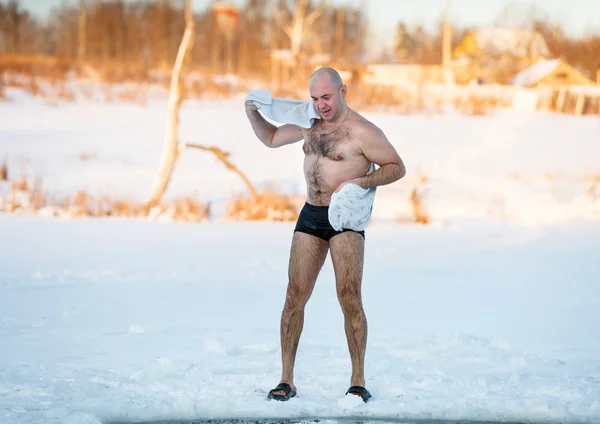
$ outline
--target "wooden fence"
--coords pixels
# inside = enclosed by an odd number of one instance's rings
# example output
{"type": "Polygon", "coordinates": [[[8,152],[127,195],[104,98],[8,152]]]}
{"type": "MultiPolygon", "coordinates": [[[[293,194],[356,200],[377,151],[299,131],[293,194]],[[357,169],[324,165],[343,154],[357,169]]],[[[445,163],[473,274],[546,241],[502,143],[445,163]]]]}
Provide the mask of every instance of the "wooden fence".
{"type": "Polygon", "coordinates": [[[600,115],[600,86],[572,86],[525,88],[509,85],[490,84],[476,85],[463,85],[445,86],[441,84],[420,84],[401,83],[397,84],[369,84],[359,89],[373,99],[369,102],[373,105],[399,106],[405,105],[409,108],[415,108],[446,105],[463,105],[469,103],[485,103],[488,109],[499,107],[517,108],[523,110],[546,110],[568,114],[585,115],[600,115]]]}
{"type": "Polygon", "coordinates": [[[600,115],[600,86],[593,87],[587,86],[563,86],[545,89],[540,93],[538,109],[549,110],[563,113],[579,115],[600,115]]]}

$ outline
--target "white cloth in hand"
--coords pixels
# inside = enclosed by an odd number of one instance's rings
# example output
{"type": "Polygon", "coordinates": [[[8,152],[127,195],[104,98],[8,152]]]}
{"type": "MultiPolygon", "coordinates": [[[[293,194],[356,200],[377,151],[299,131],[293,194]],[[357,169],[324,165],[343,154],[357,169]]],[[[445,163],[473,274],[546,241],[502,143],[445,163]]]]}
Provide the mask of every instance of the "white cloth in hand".
{"type": "Polygon", "coordinates": [[[270,90],[257,90],[249,93],[246,98],[246,103],[253,104],[268,118],[275,122],[285,124],[294,124],[303,128],[310,128],[315,119],[321,119],[315,109],[312,101],[304,101],[292,99],[272,97],[270,90]]]}
{"type": "MultiPolygon", "coordinates": [[[[349,229],[359,231],[366,229],[371,218],[374,199],[376,192],[376,187],[365,189],[354,183],[345,183],[340,191],[333,193],[328,211],[329,222],[336,231],[340,231],[343,229],[349,229]]],[[[374,171],[375,165],[372,163],[367,175],[374,171]]]]}

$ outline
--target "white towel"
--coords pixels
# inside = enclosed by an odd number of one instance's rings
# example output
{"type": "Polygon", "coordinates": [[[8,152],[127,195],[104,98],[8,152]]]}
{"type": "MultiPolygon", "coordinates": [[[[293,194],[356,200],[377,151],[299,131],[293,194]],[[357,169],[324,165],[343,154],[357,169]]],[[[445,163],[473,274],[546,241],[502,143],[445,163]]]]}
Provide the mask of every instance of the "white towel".
{"type": "MultiPolygon", "coordinates": [[[[376,187],[365,189],[354,183],[346,183],[339,192],[334,193],[333,192],[328,211],[329,222],[336,231],[340,231],[343,229],[351,229],[357,231],[361,231],[366,228],[371,218],[374,199],[376,191],[376,187]]],[[[367,175],[375,170],[375,164],[372,163],[367,173],[367,175]]]]}
{"type": "Polygon", "coordinates": [[[246,98],[247,103],[256,105],[261,112],[268,118],[278,123],[287,124],[294,124],[304,128],[310,128],[315,119],[321,119],[315,109],[312,101],[304,101],[292,99],[272,97],[270,90],[257,90],[249,93],[246,98]]]}

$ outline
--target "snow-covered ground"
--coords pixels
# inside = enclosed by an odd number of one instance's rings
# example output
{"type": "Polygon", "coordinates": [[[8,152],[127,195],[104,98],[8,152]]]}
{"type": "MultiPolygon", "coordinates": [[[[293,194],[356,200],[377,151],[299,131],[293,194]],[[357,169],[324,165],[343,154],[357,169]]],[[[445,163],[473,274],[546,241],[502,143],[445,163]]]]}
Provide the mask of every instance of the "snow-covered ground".
{"type": "MultiPolygon", "coordinates": [[[[600,212],[585,177],[599,175],[600,123],[597,118],[505,111],[486,117],[368,114],[388,135],[408,165],[407,179],[378,191],[372,224],[367,231],[364,296],[369,329],[365,384],[375,397],[366,405],[343,396],[349,384],[350,365],[330,260],[326,263],[308,307],[295,371],[298,397],[287,403],[265,401],[265,395],[279,380],[279,318],[285,294],[288,255],[293,223],[229,222],[218,218],[200,224],[119,219],[59,218],[0,214],[0,423],[88,423],[199,419],[319,418],[473,420],[507,422],[600,423],[600,212]],[[406,203],[419,171],[427,175],[425,204],[436,225],[422,226],[401,225],[392,221],[406,212],[406,203]]],[[[159,161],[164,131],[165,101],[153,100],[146,106],[84,102],[51,106],[7,89],[12,102],[0,102],[0,161],[7,152],[11,171],[26,163],[31,174],[42,176],[46,190],[70,195],[77,189],[147,197],[159,161]],[[80,153],[95,154],[92,160],[77,160],[80,153]]],[[[253,137],[240,100],[185,103],[181,116],[181,141],[214,144],[232,153],[231,158],[255,183],[303,193],[300,144],[270,151],[253,137]]],[[[242,182],[209,154],[186,150],[181,158],[167,195],[194,193],[223,207],[232,192],[244,190],[242,182]]]]}
{"type": "Polygon", "coordinates": [[[216,419],[221,418],[352,417],[575,423],[600,422],[600,260],[600,226],[593,224],[572,224],[559,227],[521,229],[500,224],[460,224],[445,228],[377,224],[368,229],[363,297],[369,324],[366,382],[374,397],[369,404],[357,404],[343,397],[349,383],[350,366],[331,265],[328,259],[306,310],[305,325],[297,360],[296,379],[298,397],[286,403],[265,401],[266,392],[278,382],[280,370],[278,325],[285,292],[288,252],[293,223],[176,223],[124,220],[62,219],[12,216],[1,216],[0,323],[0,423],[95,423],[112,420],[216,419]]]}
{"type": "MultiPolygon", "coordinates": [[[[600,186],[593,197],[590,189],[594,175],[600,177],[600,120],[596,117],[500,110],[486,117],[461,116],[453,113],[438,115],[399,115],[369,112],[363,113],[383,129],[406,163],[408,174],[402,182],[379,188],[373,219],[394,220],[410,215],[409,194],[422,174],[428,179],[418,190],[424,195],[424,206],[434,221],[445,223],[457,219],[501,219],[521,225],[534,225],[600,219],[600,186]]],[[[70,195],[83,188],[92,193],[108,193],[147,200],[158,168],[165,133],[166,107],[164,99],[150,99],[147,106],[119,103],[109,104],[85,101],[52,106],[7,89],[7,94],[13,101],[0,103],[0,160],[8,153],[10,168],[18,174],[24,165],[31,175],[41,177],[45,188],[55,194],[70,195]],[[90,160],[78,160],[81,154],[89,155],[90,160]]],[[[277,149],[268,149],[254,136],[243,109],[243,97],[233,100],[184,102],[181,114],[180,140],[184,142],[215,145],[231,153],[230,159],[260,188],[267,186],[289,193],[304,194],[301,143],[277,149]]],[[[245,192],[246,187],[237,175],[225,169],[212,153],[189,149],[182,153],[166,196],[196,194],[200,199],[211,201],[217,218],[233,193],[245,192]]]]}

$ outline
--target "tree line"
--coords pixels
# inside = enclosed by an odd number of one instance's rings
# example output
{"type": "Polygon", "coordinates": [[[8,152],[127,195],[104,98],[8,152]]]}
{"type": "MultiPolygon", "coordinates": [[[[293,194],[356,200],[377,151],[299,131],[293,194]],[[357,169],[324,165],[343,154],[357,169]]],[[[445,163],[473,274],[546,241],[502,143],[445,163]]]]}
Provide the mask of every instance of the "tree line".
{"type": "MultiPolygon", "coordinates": [[[[590,31],[583,37],[576,37],[568,35],[564,25],[559,22],[553,22],[544,10],[536,6],[526,6],[520,3],[513,3],[509,2],[504,9],[494,20],[493,26],[536,31],[544,38],[551,56],[561,58],[593,79],[600,68],[600,28],[595,32],[590,31]]],[[[403,63],[440,64],[442,55],[442,19],[440,19],[434,32],[428,33],[421,24],[411,28],[404,22],[400,20],[397,24],[391,51],[387,52],[388,56],[382,60],[393,60],[403,63]]],[[[454,46],[462,39],[471,28],[454,25],[451,30],[454,46]]]]}
{"type": "MultiPolygon", "coordinates": [[[[440,64],[442,54],[442,37],[441,24],[430,32],[418,25],[411,27],[399,21],[391,53],[372,57],[377,48],[369,38],[367,17],[362,6],[324,6],[313,0],[277,0],[274,11],[270,7],[270,0],[249,0],[241,8],[235,30],[229,38],[222,32],[211,8],[193,12],[197,33],[188,67],[217,72],[232,72],[239,75],[259,75],[269,71],[269,53],[275,49],[290,49],[300,45],[302,55],[330,54],[330,63],[352,63],[369,58],[376,61],[393,61],[424,64],[440,64]],[[303,40],[293,40],[294,13],[298,13],[298,2],[303,2],[307,16],[316,11],[314,18],[303,27],[303,40]]],[[[53,56],[71,61],[80,60],[94,64],[126,63],[151,68],[169,68],[175,59],[185,24],[184,15],[185,0],[142,0],[134,1],[112,0],[75,0],[53,9],[46,20],[37,19],[19,0],[10,0],[0,4],[0,53],[5,54],[53,56]]],[[[532,16],[530,25],[542,33],[553,55],[564,58],[572,65],[579,68],[589,75],[593,75],[600,64],[600,34],[592,34],[585,38],[568,37],[559,25],[549,23],[539,16],[532,16]]],[[[453,39],[455,43],[463,36],[467,28],[453,27],[453,39]]]]}
{"type": "MultiPolygon", "coordinates": [[[[6,3],[0,3],[0,54],[36,54],[100,64],[118,62],[143,65],[148,68],[170,67],[175,59],[184,29],[184,0],[125,1],[121,0],[82,0],[53,9],[46,20],[37,19],[19,0],[10,0],[6,3]]],[[[269,0],[249,0],[240,10],[234,32],[225,34],[211,8],[194,12],[193,17],[197,29],[193,50],[190,55],[189,68],[201,68],[221,72],[230,58],[234,74],[258,74],[269,70],[268,58],[272,49],[290,49],[291,39],[283,28],[293,20],[296,3],[292,0],[279,0],[277,6],[281,19],[277,20],[268,8],[269,0]]],[[[312,24],[314,38],[302,42],[303,53],[308,55],[332,51],[333,60],[349,56],[358,57],[365,50],[366,17],[361,9],[348,6],[328,6],[312,24]],[[336,28],[333,34],[327,28],[336,28]]],[[[307,5],[309,11],[318,7],[310,0],[307,5]]]]}

